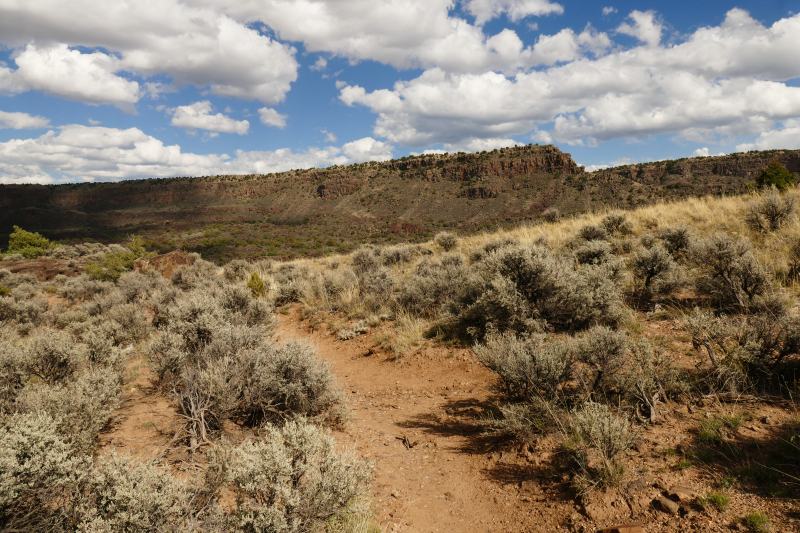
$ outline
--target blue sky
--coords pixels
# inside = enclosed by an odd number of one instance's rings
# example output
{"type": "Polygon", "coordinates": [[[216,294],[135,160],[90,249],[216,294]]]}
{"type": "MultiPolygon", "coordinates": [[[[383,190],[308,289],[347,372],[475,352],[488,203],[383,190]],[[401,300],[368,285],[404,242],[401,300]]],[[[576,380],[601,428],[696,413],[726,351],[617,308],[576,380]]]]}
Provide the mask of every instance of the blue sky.
{"type": "Polygon", "coordinates": [[[298,168],[390,159],[430,151],[478,151],[516,144],[554,143],[590,169],[609,165],[758,149],[800,147],[800,1],[658,2],[519,0],[143,0],[134,3],[113,0],[0,0],[0,183],[51,183],[230,173],[265,173],[298,168]]]}

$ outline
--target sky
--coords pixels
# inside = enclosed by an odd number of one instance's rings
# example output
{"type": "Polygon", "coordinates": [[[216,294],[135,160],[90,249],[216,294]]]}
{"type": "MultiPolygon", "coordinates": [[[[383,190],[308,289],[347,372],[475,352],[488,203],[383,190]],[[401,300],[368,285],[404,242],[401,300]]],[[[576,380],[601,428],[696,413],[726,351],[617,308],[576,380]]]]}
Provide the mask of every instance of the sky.
{"type": "Polygon", "coordinates": [[[425,153],[474,152],[522,144],[554,144],[590,170],[631,163],[763,149],[800,149],[800,0],[691,2],[507,0],[0,0],[0,183],[58,183],[162,177],[262,173],[384,160],[425,153]]]}

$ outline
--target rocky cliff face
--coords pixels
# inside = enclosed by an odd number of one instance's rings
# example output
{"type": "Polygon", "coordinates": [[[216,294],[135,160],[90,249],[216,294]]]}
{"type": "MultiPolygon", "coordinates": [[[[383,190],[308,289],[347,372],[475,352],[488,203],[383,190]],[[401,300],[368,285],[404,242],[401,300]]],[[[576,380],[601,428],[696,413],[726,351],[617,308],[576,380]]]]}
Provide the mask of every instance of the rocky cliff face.
{"type": "Polygon", "coordinates": [[[775,156],[793,172],[800,172],[800,151],[761,152],[633,165],[587,173],[569,155],[550,145],[517,147],[474,154],[433,155],[405,158],[384,163],[371,163],[261,175],[135,180],[113,183],[53,185],[0,185],[0,243],[15,224],[57,238],[91,236],[98,239],[113,239],[132,233],[194,247],[201,240],[205,251],[240,246],[253,240],[242,236],[241,223],[258,223],[271,234],[257,242],[267,242],[278,234],[302,251],[306,239],[335,243],[340,251],[362,238],[383,239],[395,234],[406,238],[421,237],[443,227],[469,229],[508,223],[535,216],[552,206],[565,213],[603,208],[624,208],[652,202],[696,195],[740,193],[775,156]],[[225,229],[214,232],[200,231],[212,224],[225,229]]]}

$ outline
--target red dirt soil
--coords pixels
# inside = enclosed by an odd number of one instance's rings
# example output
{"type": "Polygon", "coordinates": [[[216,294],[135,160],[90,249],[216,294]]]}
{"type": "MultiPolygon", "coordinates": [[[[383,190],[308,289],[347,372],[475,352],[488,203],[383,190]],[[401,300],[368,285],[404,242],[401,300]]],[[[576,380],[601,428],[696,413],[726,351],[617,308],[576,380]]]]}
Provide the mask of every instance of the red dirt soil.
{"type": "MultiPolygon", "coordinates": [[[[329,362],[349,403],[353,418],[335,435],[344,446],[351,446],[376,465],[371,497],[374,513],[384,532],[520,532],[541,533],[563,531],[586,533],[618,524],[642,523],[644,532],[727,531],[740,529],[738,518],[753,510],[767,511],[773,521],[773,531],[799,531],[795,501],[764,498],[738,491],[730,492],[731,508],[726,514],[683,507],[682,516],[668,514],[654,508],[651,501],[670,487],[681,484],[702,495],[714,489],[714,476],[700,468],[674,469],[677,457],[657,451],[684,447],[703,418],[740,407],[708,401],[693,408],[674,404],[666,405],[663,422],[643,429],[637,446],[622,457],[628,473],[622,490],[598,491],[577,499],[555,439],[545,437],[533,446],[517,448],[483,435],[476,420],[496,400],[491,388],[497,376],[478,364],[471,349],[445,347],[428,341],[398,359],[378,349],[373,338],[391,325],[382,326],[352,340],[341,341],[329,330],[312,329],[296,309],[282,316],[276,339],[283,342],[296,339],[312,343],[319,357],[329,362]]],[[[183,448],[173,448],[173,438],[182,421],[173,404],[152,387],[146,366],[137,361],[130,366],[131,382],[126,385],[124,401],[109,429],[100,435],[101,455],[115,449],[144,460],[161,457],[182,476],[196,469],[183,448]]],[[[788,414],[781,407],[760,404],[745,407],[757,420],[746,424],[731,439],[765,439],[788,414]],[[768,416],[769,424],[756,421],[768,416]]],[[[648,323],[644,332],[653,341],[675,328],[669,321],[648,323]]],[[[685,367],[693,365],[686,343],[673,339],[672,355],[685,367]]],[[[225,428],[234,441],[243,436],[239,427],[232,424],[225,428]]]]}

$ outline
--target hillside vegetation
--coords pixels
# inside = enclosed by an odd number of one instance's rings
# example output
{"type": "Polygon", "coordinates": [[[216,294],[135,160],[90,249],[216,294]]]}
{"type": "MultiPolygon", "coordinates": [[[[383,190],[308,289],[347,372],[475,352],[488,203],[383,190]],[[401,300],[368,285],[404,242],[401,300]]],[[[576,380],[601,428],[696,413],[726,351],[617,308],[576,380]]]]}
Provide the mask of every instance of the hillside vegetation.
{"type": "Polygon", "coordinates": [[[0,185],[0,230],[8,231],[16,224],[54,240],[121,242],[131,233],[142,236],[149,250],[163,252],[178,248],[196,252],[218,263],[236,258],[320,256],[350,251],[365,243],[424,242],[443,229],[466,233],[514,226],[556,210],[565,215],[614,208],[630,208],[689,197],[742,194],[774,157],[793,173],[800,172],[800,151],[772,151],[648,163],[587,172],[554,146],[526,146],[472,154],[430,155],[323,169],[298,170],[266,175],[131,180],[117,183],[89,183],[52,186],[28,185],[0,185]]]}
{"type": "MultiPolygon", "coordinates": [[[[800,464],[800,426],[794,406],[800,350],[800,228],[797,209],[798,189],[788,186],[737,196],[693,198],[635,208],[563,217],[551,212],[535,224],[464,236],[441,231],[427,242],[361,246],[351,254],[282,262],[234,260],[220,267],[195,254],[192,266],[179,266],[168,281],[155,272],[131,272],[131,264],[105,258],[140,256],[136,243],[53,245],[30,233],[18,234],[48,254],[76,258],[90,254],[96,267],[77,277],[46,280],[0,268],[0,525],[8,531],[363,531],[371,527],[367,502],[372,465],[336,445],[328,430],[348,423],[347,404],[330,367],[306,343],[275,341],[273,332],[281,314],[298,307],[310,328],[329,331],[345,344],[381,326],[375,345],[400,362],[422,344],[470,347],[476,360],[496,375],[495,398],[471,424],[506,447],[530,447],[544,438],[558,441],[552,466],[587,509],[594,490],[617,490],[647,471],[636,466],[630,450],[666,420],[711,402],[735,402],[723,411],[707,414],[679,450],[659,451],[661,459],[678,454],[671,469],[718,483],[718,492],[680,498],[686,513],[722,513],[730,496],[750,494],[749,507],[733,507],[743,522],[787,524],[789,514],[776,514],[768,504],[775,497],[795,497],[800,464]],[[183,421],[168,447],[180,450],[170,466],[162,461],[167,450],[146,464],[98,448],[97,438],[116,410],[137,360],[183,421]],[[767,400],[785,413],[755,446],[735,433],[767,400]],[[652,324],[668,324],[660,338],[646,334],[652,324]]],[[[672,513],[669,503],[630,507],[632,514],[672,513]]],[[[0,265],[11,268],[26,257],[16,254],[0,265]]]]}

